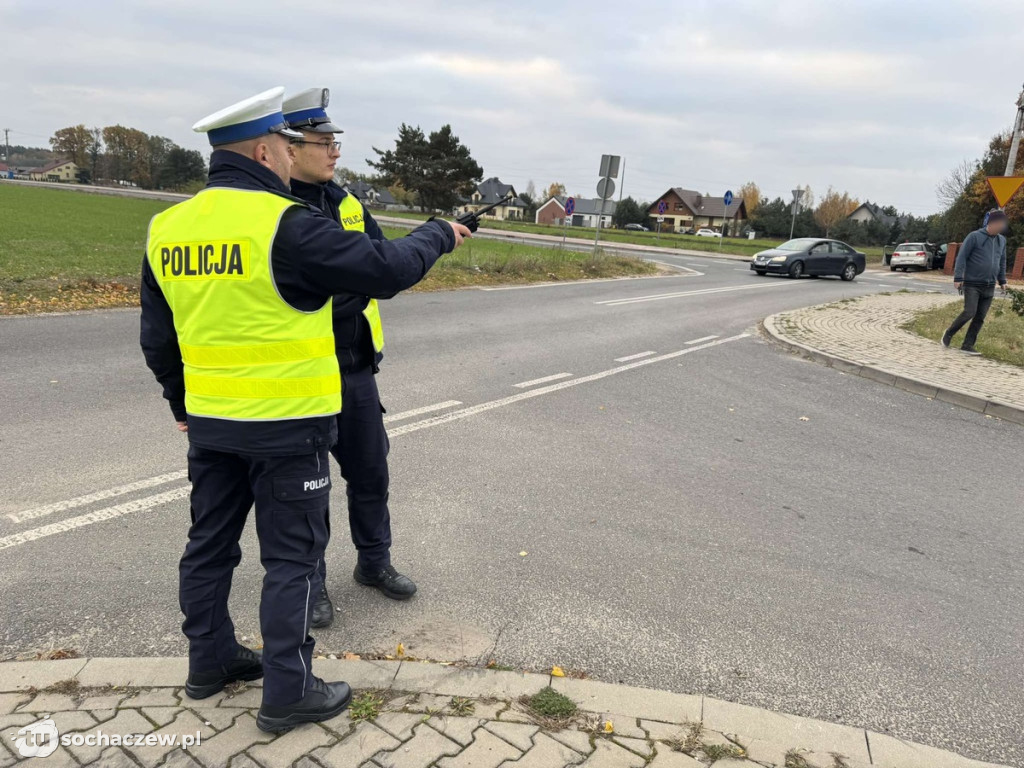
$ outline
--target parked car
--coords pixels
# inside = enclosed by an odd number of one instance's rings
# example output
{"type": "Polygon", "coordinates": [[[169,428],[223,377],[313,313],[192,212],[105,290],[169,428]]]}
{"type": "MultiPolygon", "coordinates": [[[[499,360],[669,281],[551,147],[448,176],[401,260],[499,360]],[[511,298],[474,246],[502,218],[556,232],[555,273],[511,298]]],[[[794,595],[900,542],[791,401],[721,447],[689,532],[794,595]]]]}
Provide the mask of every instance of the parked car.
{"type": "Polygon", "coordinates": [[[917,243],[902,243],[894,251],[889,260],[890,271],[895,271],[899,269],[905,272],[911,267],[929,270],[943,267],[945,260],[945,246],[939,246],[929,243],[915,242],[917,243]]]}
{"type": "Polygon", "coordinates": [[[701,228],[696,231],[695,235],[699,237],[708,237],[721,238],[722,234],[711,229],[707,228],[701,228]]]}
{"type": "Polygon", "coordinates": [[[630,231],[635,231],[650,232],[649,228],[641,224],[637,223],[627,223],[623,228],[630,231]]]}
{"type": "Polygon", "coordinates": [[[685,235],[695,235],[697,231],[692,228],[682,228],[678,230],[678,234],[685,235]]]}
{"type": "Polygon", "coordinates": [[[798,238],[786,242],[775,248],[757,253],[749,267],[759,275],[774,274],[788,275],[791,279],[806,276],[815,277],[829,275],[839,276],[845,281],[851,281],[866,270],[866,255],[843,242],[836,240],[812,238],[798,238]]]}

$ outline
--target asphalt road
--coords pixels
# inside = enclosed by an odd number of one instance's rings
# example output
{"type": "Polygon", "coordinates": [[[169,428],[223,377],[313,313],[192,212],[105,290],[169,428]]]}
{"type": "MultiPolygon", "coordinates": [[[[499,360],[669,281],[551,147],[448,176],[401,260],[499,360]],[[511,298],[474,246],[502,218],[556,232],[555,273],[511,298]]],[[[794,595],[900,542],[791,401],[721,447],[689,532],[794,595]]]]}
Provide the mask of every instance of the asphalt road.
{"type": "MultiPolygon", "coordinates": [[[[539,670],[558,664],[601,679],[709,695],[885,731],[983,759],[1024,765],[1024,657],[1021,489],[999,458],[1021,456],[1022,428],[806,362],[760,339],[755,324],[768,313],[889,289],[936,287],[915,278],[872,273],[854,282],[757,278],[736,262],[686,256],[665,258],[695,270],[689,275],[556,286],[406,295],[386,304],[387,357],[380,381],[392,431],[394,562],[421,584],[416,599],[399,605],[353,583],[341,485],[335,490],[336,536],[329,551],[329,586],[341,611],[334,627],[317,635],[323,651],[387,651],[402,640],[411,653],[438,658],[468,658],[539,670]]],[[[137,312],[0,319],[0,478],[0,655],[16,656],[54,647],[73,647],[88,655],[184,654],[175,578],[188,522],[185,447],[137,349],[137,312]]],[[[258,643],[257,601],[262,577],[251,529],[234,583],[233,612],[240,634],[258,643]]]]}

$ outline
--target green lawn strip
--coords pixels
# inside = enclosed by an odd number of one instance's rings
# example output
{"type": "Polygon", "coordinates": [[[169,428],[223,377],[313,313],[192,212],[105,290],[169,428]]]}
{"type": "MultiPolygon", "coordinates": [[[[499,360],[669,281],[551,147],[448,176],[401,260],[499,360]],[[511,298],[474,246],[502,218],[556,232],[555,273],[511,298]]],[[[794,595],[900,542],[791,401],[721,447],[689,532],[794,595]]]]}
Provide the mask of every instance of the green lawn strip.
{"type": "MultiPolygon", "coordinates": [[[[172,205],[168,202],[87,194],[75,191],[0,184],[0,314],[20,314],[136,305],[140,270],[150,217],[172,205]]],[[[442,259],[419,289],[434,290],[467,286],[655,274],[659,268],[638,259],[602,254],[597,257],[555,249],[479,240],[442,259]]],[[[388,237],[403,237],[409,230],[388,228],[388,237]]]]}
{"type": "MultiPolygon", "coordinates": [[[[1010,300],[996,298],[975,347],[986,357],[997,361],[1024,367],[1024,319],[1012,311],[1010,300]]],[[[921,312],[904,327],[933,341],[939,341],[942,335],[962,309],[962,302],[957,301],[921,312]]],[[[966,327],[954,339],[954,347],[958,347],[962,342],[966,327]]]]}

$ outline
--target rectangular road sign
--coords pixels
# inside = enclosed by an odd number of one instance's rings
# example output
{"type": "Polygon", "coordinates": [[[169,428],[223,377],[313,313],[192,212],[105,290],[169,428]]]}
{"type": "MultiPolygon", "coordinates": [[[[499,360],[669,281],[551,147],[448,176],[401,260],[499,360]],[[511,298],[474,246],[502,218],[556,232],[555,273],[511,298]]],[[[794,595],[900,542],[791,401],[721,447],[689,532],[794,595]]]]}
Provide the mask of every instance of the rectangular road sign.
{"type": "Polygon", "coordinates": [[[601,161],[599,175],[603,178],[618,178],[621,160],[621,156],[603,155],[601,161]]]}
{"type": "Polygon", "coordinates": [[[998,204],[1002,208],[1007,204],[1024,185],[1024,177],[1003,177],[994,176],[986,178],[998,204]]]}

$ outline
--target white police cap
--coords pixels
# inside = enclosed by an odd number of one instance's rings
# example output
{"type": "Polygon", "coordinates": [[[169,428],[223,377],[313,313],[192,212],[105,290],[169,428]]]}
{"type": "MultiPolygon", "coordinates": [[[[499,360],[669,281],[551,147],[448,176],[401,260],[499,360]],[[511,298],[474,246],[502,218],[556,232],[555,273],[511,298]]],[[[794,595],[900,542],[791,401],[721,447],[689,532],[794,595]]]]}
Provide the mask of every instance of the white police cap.
{"type": "Polygon", "coordinates": [[[329,101],[330,91],[326,88],[312,88],[303,91],[285,100],[283,104],[283,111],[285,120],[289,128],[324,133],[344,133],[341,128],[332,123],[326,111],[329,101]]]}
{"type": "Polygon", "coordinates": [[[282,113],[282,104],[284,87],[278,86],[262,92],[218,111],[199,120],[193,127],[193,131],[207,133],[211,145],[215,146],[247,140],[272,133],[279,133],[289,138],[301,138],[301,134],[288,128],[282,113]]]}

